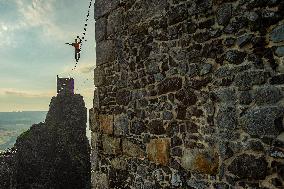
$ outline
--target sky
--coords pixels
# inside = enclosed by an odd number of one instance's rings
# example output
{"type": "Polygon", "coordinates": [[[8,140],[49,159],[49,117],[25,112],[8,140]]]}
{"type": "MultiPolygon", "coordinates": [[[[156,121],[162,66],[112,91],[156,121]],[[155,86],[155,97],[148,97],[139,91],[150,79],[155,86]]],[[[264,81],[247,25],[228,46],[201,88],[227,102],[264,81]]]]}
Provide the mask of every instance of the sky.
{"type": "Polygon", "coordinates": [[[65,44],[67,42],[72,43],[77,36],[82,37],[87,16],[90,0],[0,0],[0,112],[21,111],[46,111],[48,110],[51,97],[56,95],[56,74],[60,77],[73,77],[75,80],[75,93],[81,94],[84,98],[87,108],[92,108],[92,103],[94,86],[93,83],[93,70],[95,66],[95,23],[93,11],[93,1],[91,7],[85,40],[82,46],[81,58],[76,69],[72,70],[75,64],[73,47],[65,44]]]}

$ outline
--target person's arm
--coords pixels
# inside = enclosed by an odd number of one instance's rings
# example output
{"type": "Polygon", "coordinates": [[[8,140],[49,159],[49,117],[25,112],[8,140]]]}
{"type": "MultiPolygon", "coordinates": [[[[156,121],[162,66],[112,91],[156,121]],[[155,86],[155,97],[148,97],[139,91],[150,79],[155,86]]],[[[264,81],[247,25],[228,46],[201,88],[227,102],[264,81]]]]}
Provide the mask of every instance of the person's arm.
{"type": "Polygon", "coordinates": [[[72,44],[70,43],[64,43],[70,45],[72,46],[72,44]]]}

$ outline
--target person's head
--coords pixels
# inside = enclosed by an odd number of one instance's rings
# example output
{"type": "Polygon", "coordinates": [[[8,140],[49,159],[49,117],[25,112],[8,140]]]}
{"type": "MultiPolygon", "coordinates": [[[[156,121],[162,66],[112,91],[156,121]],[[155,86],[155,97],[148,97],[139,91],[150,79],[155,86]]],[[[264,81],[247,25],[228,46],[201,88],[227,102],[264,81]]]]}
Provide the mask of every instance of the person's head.
{"type": "Polygon", "coordinates": [[[75,39],[75,43],[77,43],[77,39],[75,39]]]}

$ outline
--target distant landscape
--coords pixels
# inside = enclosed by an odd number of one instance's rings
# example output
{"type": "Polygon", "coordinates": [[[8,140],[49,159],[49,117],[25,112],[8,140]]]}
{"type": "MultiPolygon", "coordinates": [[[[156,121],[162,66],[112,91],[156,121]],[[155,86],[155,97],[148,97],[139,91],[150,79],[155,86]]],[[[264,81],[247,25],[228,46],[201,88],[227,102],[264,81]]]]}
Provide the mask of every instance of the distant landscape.
{"type": "Polygon", "coordinates": [[[23,112],[0,112],[0,152],[12,147],[16,141],[17,137],[22,133],[30,128],[33,124],[41,122],[44,122],[47,112],[45,111],[25,111],[23,112]]]}

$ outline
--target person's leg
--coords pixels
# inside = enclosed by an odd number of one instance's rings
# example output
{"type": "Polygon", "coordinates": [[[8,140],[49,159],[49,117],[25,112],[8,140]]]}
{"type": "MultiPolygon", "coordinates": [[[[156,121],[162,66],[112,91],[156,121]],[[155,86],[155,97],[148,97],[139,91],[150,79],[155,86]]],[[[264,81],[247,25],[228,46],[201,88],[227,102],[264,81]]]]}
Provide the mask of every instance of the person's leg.
{"type": "Polygon", "coordinates": [[[78,54],[79,53],[75,52],[75,59],[77,63],[78,61],[78,54]]]}

